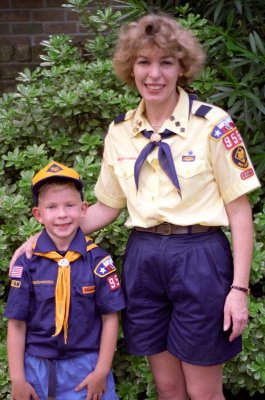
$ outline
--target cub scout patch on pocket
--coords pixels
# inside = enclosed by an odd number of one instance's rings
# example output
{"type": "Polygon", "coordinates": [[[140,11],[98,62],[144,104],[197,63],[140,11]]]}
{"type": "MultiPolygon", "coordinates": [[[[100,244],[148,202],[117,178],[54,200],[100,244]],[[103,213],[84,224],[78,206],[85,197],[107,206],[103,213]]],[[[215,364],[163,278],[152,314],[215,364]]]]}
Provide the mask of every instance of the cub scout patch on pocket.
{"type": "Polygon", "coordinates": [[[100,261],[97,265],[94,270],[94,273],[98,276],[102,278],[106,276],[115,271],[116,271],[116,268],[112,259],[111,256],[106,256],[105,258],[100,261]]]}
{"type": "Polygon", "coordinates": [[[20,288],[21,284],[21,281],[13,280],[11,280],[11,287],[20,288]]]}

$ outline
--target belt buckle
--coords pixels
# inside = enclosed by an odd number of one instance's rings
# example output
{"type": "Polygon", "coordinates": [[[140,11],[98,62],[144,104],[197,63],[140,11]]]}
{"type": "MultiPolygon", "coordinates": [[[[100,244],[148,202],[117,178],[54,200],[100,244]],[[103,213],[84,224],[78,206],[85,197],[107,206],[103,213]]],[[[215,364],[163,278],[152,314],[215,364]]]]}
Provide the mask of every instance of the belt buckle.
{"type": "Polygon", "coordinates": [[[169,223],[163,223],[161,226],[162,229],[161,234],[164,235],[168,235],[172,234],[172,225],[169,223]]]}

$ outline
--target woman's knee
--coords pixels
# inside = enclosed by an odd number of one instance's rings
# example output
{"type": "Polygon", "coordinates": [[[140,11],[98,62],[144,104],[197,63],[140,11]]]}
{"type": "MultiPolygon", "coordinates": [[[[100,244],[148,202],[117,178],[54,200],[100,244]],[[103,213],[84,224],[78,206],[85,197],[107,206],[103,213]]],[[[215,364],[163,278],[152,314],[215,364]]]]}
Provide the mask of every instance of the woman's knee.
{"type": "Polygon", "coordinates": [[[148,357],[148,359],[154,379],[155,385],[159,400],[186,400],[186,390],[185,379],[180,361],[176,358],[166,351],[158,354],[153,355],[148,357]]]}

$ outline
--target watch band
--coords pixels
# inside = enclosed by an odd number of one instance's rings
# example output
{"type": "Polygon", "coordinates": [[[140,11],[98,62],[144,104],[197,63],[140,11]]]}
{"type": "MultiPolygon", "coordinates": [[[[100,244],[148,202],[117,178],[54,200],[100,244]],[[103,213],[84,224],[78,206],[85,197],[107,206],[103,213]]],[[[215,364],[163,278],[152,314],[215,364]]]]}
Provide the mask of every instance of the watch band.
{"type": "Polygon", "coordinates": [[[231,285],[230,287],[231,289],[235,289],[243,292],[247,294],[248,296],[250,293],[250,289],[248,288],[246,288],[234,285],[231,285]]]}

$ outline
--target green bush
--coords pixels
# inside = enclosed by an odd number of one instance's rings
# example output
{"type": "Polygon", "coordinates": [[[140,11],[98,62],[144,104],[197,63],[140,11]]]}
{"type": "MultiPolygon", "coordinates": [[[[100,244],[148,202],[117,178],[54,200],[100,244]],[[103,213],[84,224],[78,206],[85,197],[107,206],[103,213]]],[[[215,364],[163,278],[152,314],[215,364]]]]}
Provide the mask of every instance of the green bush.
{"type": "MultiPolygon", "coordinates": [[[[73,44],[70,37],[65,35],[53,36],[43,43],[42,63],[33,72],[27,69],[19,74],[16,93],[4,94],[0,100],[0,222],[0,248],[2,252],[0,263],[0,290],[1,308],[5,301],[8,289],[8,266],[11,256],[20,243],[41,228],[31,215],[31,179],[35,172],[52,160],[74,166],[84,178],[86,197],[91,204],[95,199],[93,190],[99,171],[104,136],[111,120],[118,114],[136,106],[139,100],[137,93],[122,84],[115,78],[112,67],[111,56],[117,29],[124,16],[107,8],[103,11],[97,11],[93,14],[87,10],[90,0],[69,0],[67,4],[80,14],[80,19],[94,39],[90,39],[81,47],[73,44]]],[[[264,108],[261,103],[265,96],[264,85],[265,65],[263,51],[256,34],[243,36],[242,25],[234,26],[232,20],[228,18],[229,29],[221,24],[216,26],[198,14],[197,9],[185,4],[173,9],[183,25],[191,28],[200,39],[209,54],[207,66],[201,76],[193,85],[202,99],[213,101],[231,112],[247,143],[262,181],[265,167],[264,138],[264,108]]],[[[264,297],[265,289],[264,190],[258,190],[250,195],[255,217],[255,229],[256,233],[253,266],[251,275],[250,320],[248,328],[244,334],[244,352],[226,365],[224,379],[226,388],[236,393],[245,388],[251,395],[265,392],[264,362],[264,328],[265,320],[264,297]]],[[[125,355],[121,332],[114,364],[119,398],[125,400],[156,399],[151,373],[145,359],[125,355]]],[[[116,263],[120,269],[129,230],[123,226],[126,216],[125,210],[114,223],[93,235],[95,240],[112,253],[116,263]]],[[[9,386],[5,348],[5,320],[0,325],[1,344],[0,349],[0,399],[9,399],[9,386]]],[[[125,8],[124,12],[127,17],[135,16],[148,9],[147,2],[121,2],[142,5],[144,9],[125,8]]]]}

